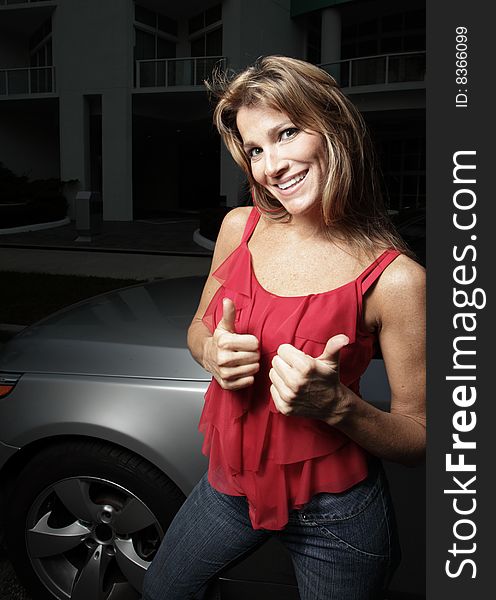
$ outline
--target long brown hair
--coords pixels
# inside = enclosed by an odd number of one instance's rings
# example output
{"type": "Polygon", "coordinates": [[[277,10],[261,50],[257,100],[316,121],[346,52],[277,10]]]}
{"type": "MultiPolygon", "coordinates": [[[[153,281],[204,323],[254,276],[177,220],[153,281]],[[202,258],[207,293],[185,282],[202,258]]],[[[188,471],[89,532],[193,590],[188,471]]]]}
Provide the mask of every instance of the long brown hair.
{"type": "Polygon", "coordinates": [[[375,153],[363,117],[349,99],[342,93],[333,77],[318,67],[304,61],[284,56],[266,56],[232,77],[221,71],[215,72],[210,82],[205,82],[212,95],[218,99],[214,114],[214,122],[224,142],[234,159],[247,175],[255,204],[265,215],[274,220],[287,220],[291,218],[279,201],[253,178],[249,158],[243,148],[243,142],[236,123],[237,112],[242,107],[263,104],[287,114],[297,128],[320,133],[327,151],[327,176],[323,182],[321,209],[323,228],[333,238],[352,243],[368,254],[378,248],[396,248],[411,255],[391,223],[385,208],[379,183],[375,153]]]}

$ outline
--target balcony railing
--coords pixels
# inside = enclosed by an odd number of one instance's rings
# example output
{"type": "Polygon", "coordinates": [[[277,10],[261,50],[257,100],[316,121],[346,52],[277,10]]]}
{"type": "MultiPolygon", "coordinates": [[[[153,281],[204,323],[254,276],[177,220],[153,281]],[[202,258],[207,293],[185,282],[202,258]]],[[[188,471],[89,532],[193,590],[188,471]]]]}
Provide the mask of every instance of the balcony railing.
{"type": "Polygon", "coordinates": [[[45,0],[0,0],[0,7],[5,6],[20,4],[25,4],[34,3],[42,1],[47,1],[45,0]]]}
{"type": "Polygon", "coordinates": [[[426,53],[422,52],[410,52],[362,57],[322,64],[320,66],[335,78],[340,86],[344,88],[363,86],[384,86],[425,81],[426,53]]]}
{"type": "Polygon", "coordinates": [[[182,86],[202,86],[204,80],[210,76],[215,68],[225,68],[226,62],[226,58],[221,56],[210,56],[206,57],[196,57],[142,60],[136,61],[136,88],[161,87],[168,88],[182,86]]]}
{"type": "Polygon", "coordinates": [[[27,95],[45,93],[53,93],[55,90],[55,66],[47,66],[45,67],[29,67],[9,69],[0,69],[0,96],[19,95],[27,95]]]}

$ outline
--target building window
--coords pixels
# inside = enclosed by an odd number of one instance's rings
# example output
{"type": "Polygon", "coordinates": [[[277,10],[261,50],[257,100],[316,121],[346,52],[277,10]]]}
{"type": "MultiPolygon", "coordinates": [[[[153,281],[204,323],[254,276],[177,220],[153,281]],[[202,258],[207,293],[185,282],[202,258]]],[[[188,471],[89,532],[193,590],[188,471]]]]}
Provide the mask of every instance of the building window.
{"type": "Polygon", "coordinates": [[[190,48],[190,56],[196,58],[195,62],[194,77],[196,85],[201,84],[204,80],[209,78],[216,64],[216,60],[202,57],[217,57],[222,56],[222,38],[223,34],[222,23],[222,5],[218,4],[189,19],[188,25],[190,48]]]}
{"type": "Polygon", "coordinates": [[[383,54],[424,51],[426,46],[425,35],[425,8],[410,11],[386,15],[360,22],[343,24],[342,33],[342,59],[345,59],[383,54]]]}
{"type": "Polygon", "coordinates": [[[222,56],[222,27],[221,27],[212,31],[204,33],[190,41],[191,49],[191,56],[197,57],[212,56],[222,56]]]}
{"type": "Polygon", "coordinates": [[[176,43],[170,40],[149,32],[136,28],[135,35],[135,60],[171,58],[175,57],[176,43]]]}
{"type": "Polygon", "coordinates": [[[174,58],[176,54],[177,32],[177,22],[169,17],[154,12],[137,4],[135,6],[135,60],[170,58],[174,58]]]}
{"type": "Polygon", "coordinates": [[[175,69],[174,65],[167,64],[163,59],[176,58],[177,30],[177,21],[164,15],[152,11],[135,3],[135,38],[134,55],[135,63],[142,60],[151,62],[141,63],[139,75],[140,87],[151,87],[167,85],[169,71],[175,69]]]}
{"type": "Polygon", "coordinates": [[[189,19],[188,24],[188,30],[190,35],[210,27],[211,26],[217,26],[221,24],[222,18],[222,5],[218,4],[189,19]]]}
{"type": "Polygon", "coordinates": [[[165,15],[158,13],[156,13],[148,9],[137,4],[135,4],[135,21],[152,29],[172,36],[177,37],[178,33],[178,28],[177,21],[165,15]]]}
{"type": "Polygon", "coordinates": [[[30,79],[31,92],[34,93],[52,92],[52,69],[46,67],[53,66],[52,47],[52,23],[50,17],[40,25],[29,38],[28,44],[29,50],[31,68],[29,73],[30,79]]]}
{"type": "Polygon", "coordinates": [[[191,53],[191,57],[222,56],[222,5],[220,4],[206,10],[199,14],[189,19],[188,26],[191,53]]]}
{"type": "Polygon", "coordinates": [[[29,51],[32,52],[38,47],[45,43],[49,39],[51,39],[52,29],[51,17],[43,22],[33,33],[29,38],[29,51]]]}
{"type": "Polygon", "coordinates": [[[416,137],[407,139],[383,141],[381,151],[382,166],[389,202],[389,209],[400,211],[425,207],[426,184],[425,163],[425,137],[416,137]]]}
{"type": "Polygon", "coordinates": [[[320,11],[315,11],[305,15],[306,23],[306,60],[314,64],[319,64],[321,61],[322,27],[322,12],[320,11]]]}

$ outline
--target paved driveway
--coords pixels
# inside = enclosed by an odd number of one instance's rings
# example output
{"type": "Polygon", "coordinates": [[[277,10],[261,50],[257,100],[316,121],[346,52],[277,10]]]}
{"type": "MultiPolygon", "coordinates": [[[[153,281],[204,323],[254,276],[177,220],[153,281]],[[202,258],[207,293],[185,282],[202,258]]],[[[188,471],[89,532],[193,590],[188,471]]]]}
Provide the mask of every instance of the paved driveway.
{"type": "Polygon", "coordinates": [[[0,600],[31,600],[31,597],[27,595],[23,587],[19,584],[11,565],[4,552],[0,549],[0,600]]]}

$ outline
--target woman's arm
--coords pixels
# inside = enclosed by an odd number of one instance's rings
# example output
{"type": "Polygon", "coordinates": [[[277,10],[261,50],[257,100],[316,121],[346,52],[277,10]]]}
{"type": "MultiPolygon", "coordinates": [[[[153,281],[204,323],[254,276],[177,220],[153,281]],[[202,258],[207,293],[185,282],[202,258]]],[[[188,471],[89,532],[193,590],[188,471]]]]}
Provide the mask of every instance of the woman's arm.
{"type": "Polygon", "coordinates": [[[224,219],[217,239],[209,275],[203,290],[198,308],[188,330],[188,346],[194,359],[213,375],[223,388],[235,390],[252,384],[259,367],[258,341],[255,336],[244,334],[237,335],[234,330],[235,306],[231,300],[224,300],[224,307],[223,317],[213,334],[209,330],[201,320],[220,283],[211,275],[239,244],[251,208],[241,207],[229,212],[224,219]]]}
{"type": "Polygon", "coordinates": [[[371,295],[370,302],[377,315],[378,334],[391,392],[390,412],[381,411],[357,396],[345,387],[346,400],[350,407],[336,426],[374,455],[388,460],[415,465],[424,459],[426,438],[425,425],[425,270],[407,257],[400,256],[383,273],[371,295]]]}
{"type": "Polygon", "coordinates": [[[391,391],[391,412],[382,411],[367,402],[339,382],[339,349],[348,343],[346,336],[336,336],[330,340],[321,356],[313,358],[288,345],[281,346],[274,360],[271,372],[272,394],[277,407],[282,413],[320,418],[343,432],[372,454],[381,458],[413,466],[423,461],[425,450],[425,270],[407,257],[400,256],[384,271],[367,298],[367,308],[374,316],[391,391]]]}

